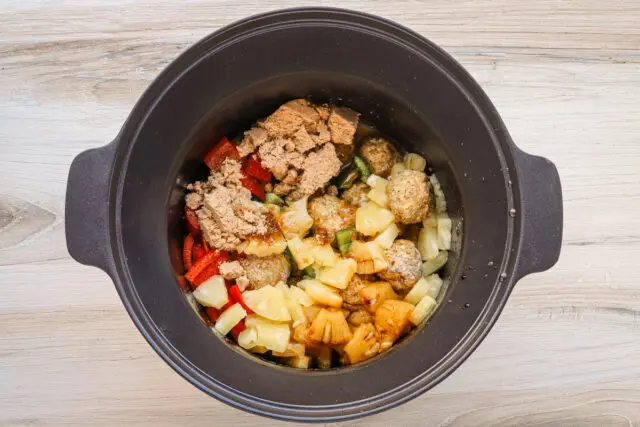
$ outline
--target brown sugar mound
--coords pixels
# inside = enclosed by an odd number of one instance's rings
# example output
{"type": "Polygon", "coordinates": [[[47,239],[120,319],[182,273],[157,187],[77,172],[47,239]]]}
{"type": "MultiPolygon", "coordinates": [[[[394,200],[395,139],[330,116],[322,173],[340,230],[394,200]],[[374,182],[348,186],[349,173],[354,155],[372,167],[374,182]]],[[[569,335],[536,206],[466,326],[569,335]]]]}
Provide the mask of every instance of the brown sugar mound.
{"type": "Polygon", "coordinates": [[[319,150],[309,153],[304,161],[302,173],[298,190],[302,196],[313,194],[317,190],[324,187],[332,178],[338,175],[341,167],[341,163],[337,156],[335,148],[332,144],[324,144],[319,150]]]}

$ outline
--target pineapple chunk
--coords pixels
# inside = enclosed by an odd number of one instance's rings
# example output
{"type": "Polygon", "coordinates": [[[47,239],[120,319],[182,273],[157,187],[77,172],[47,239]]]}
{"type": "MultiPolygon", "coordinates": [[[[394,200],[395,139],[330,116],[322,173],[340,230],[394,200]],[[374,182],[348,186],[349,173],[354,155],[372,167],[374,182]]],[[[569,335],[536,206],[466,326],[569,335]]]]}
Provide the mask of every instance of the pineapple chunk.
{"type": "Polygon", "coordinates": [[[266,237],[260,236],[252,236],[238,246],[238,252],[244,253],[248,255],[255,255],[259,257],[266,257],[283,253],[287,246],[287,242],[282,234],[278,232],[278,233],[266,237]]]}
{"type": "Polygon", "coordinates": [[[279,222],[284,235],[287,240],[297,236],[300,237],[304,236],[313,225],[313,220],[308,212],[307,205],[308,197],[303,197],[284,210],[279,216],[279,222]]]}
{"type": "Polygon", "coordinates": [[[305,357],[305,348],[304,344],[294,342],[290,342],[287,347],[287,349],[283,352],[279,352],[275,351],[271,353],[273,356],[286,358],[293,357],[305,357]]]}
{"type": "Polygon", "coordinates": [[[397,162],[399,163],[396,163],[392,166],[390,175],[392,176],[397,174],[399,172],[407,169],[406,165],[402,162],[397,162]]]}
{"type": "Polygon", "coordinates": [[[321,282],[339,289],[345,289],[356,272],[357,268],[357,263],[354,259],[346,258],[342,258],[332,267],[325,267],[318,270],[316,274],[316,279],[321,282]]]}
{"type": "Polygon", "coordinates": [[[400,233],[399,227],[394,223],[392,223],[380,234],[372,241],[376,243],[381,247],[385,249],[389,249],[392,245],[394,241],[400,233]]]}
{"type": "Polygon", "coordinates": [[[243,348],[249,350],[255,347],[257,342],[257,332],[255,328],[251,327],[246,327],[238,336],[238,344],[243,348]]]}
{"type": "Polygon", "coordinates": [[[313,342],[334,345],[346,344],[352,338],[352,334],[347,322],[342,311],[334,309],[322,309],[314,320],[309,329],[309,337],[313,342]]]}
{"type": "Polygon", "coordinates": [[[299,357],[295,357],[287,359],[287,364],[288,362],[289,366],[297,369],[308,369],[310,365],[311,359],[309,356],[301,356],[299,357]]]}
{"type": "Polygon", "coordinates": [[[447,206],[445,196],[440,183],[435,174],[434,174],[429,177],[434,193],[435,197],[436,213],[445,213],[447,210],[447,206]]]}
{"type": "Polygon", "coordinates": [[[387,189],[388,181],[385,179],[375,175],[371,175],[367,180],[367,184],[368,184],[373,188],[367,193],[367,198],[383,208],[389,208],[389,200],[387,194],[387,189]]]}
{"type": "Polygon", "coordinates": [[[437,214],[431,213],[423,220],[423,226],[426,228],[437,230],[437,214]]]}
{"type": "Polygon", "coordinates": [[[266,324],[269,325],[289,325],[285,322],[280,322],[267,319],[259,315],[255,314],[249,314],[245,319],[245,328],[254,328],[258,325],[266,324]]]}
{"type": "Polygon", "coordinates": [[[452,223],[450,218],[446,213],[442,213],[437,215],[437,243],[438,249],[443,250],[449,250],[451,245],[451,235],[452,223]]]}
{"type": "Polygon", "coordinates": [[[314,260],[312,249],[306,242],[301,240],[299,236],[295,236],[287,242],[288,247],[296,263],[301,270],[313,264],[314,260]]]}
{"type": "Polygon", "coordinates": [[[307,318],[304,311],[302,306],[296,302],[288,298],[285,299],[285,304],[293,321],[292,325],[294,328],[300,325],[307,324],[307,318]]]}
{"type": "Polygon", "coordinates": [[[344,346],[344,351],[348,358],[350,363],[354,364],[372,357],[380,352],[379,334],[372,323],[364,323],[357,327],[353,334],[353,338],[344,346]]]}
{"type": "Polygon", "coordinates": [[[313,305],[313,301],[307,293],[300,288],[296,286],[290,286],[289,289],[289,298],[304,307],[309,307],[313,305]]]}
{"type": "Polygon", "coordinates": [[[301,280],[297,285],[301,288],[317,303],[327,305],[331,307],[340,308],[343,300],[341,296],[337,294],[335,289],[327,286],[314,279],[309,279],[305,280],[301,280]]]}
{"type": "Polygon", "coordinates": [[[319,266],[326,267],[331,267],[335,265],[338,260],[338,256],[337,256],[330,244],[320,245],[315,238],[311,237],[304,240],[304,243],[306,243],[310,249],[315,263],[319,266]]]}
{"type": "Polygon", "coordinates": [[[230,307],[222,313],[216,322],[214,328],[224,336],[237,324],[244,318],[248,315],[247,314],[243,307],[238,303],[236,303],[230,307]]]}
{"type": "Polygon", "coordinates": [[[385,350],[391,347],[395,341],[399,338],[409,323],[411,315],[415,306],[403,301],[393,300],[385,300],[376,311],[374,316],[375,326],[381,337],[381,348],[385,350]]]}
{"type": "Polygon", "coordinates": [[[432,313],[436,305],[436,300],[429,295],[425,295],[415,307],[410,316],[410,321],[415,325],[419,325],[423,321],[429,317],[432,313]]]}
{"type": "Polygon", "coordinates": [[[420,230],[418,238],[417,247],[423,260],[427,261],[436,258],[439,252],[437,241],[437,231],[434,229],[425,227],[420,230]]]}
{"type": "Polygon", "coordinates": [[[356,230],[366,236],[373,236],[385,230],[390,224],[394,222],[394,217],[391,211],[383,208],[372,202],[368,202],[363,206],[357,209],[356,214],[356,230]]]}
{"type": "Polygon", "coordinates": [[[431,298],[436,299],[438,295],[443,284],[443,280],[437,274],[433,274],[425,278],[428,284],[426,295],[430,296],[431,298]]]}
{"type": "Polygon", "coordinates": [[[409,292],[403,300],[409,303],[415,305],[427,294],[429,287],[429,282],[424,278],[420,278],[418,281],[409,292]]]}
{"type": "Polygon", "coordinates": [[[256,346],[248,350],[250,351],[250,352],[258,354],[263,354],[270,350],[263,346],[256,346]]]}
{"type": "Polygon", "coordinates": [[[357,263],[357,274],[373,274],[388,268],[389,264],[380,245],[374,241],[364,243],[359,241],[353,241],[351,248],[350,253],[357,263]]]}
{"type": "Polygon", "coordinates": [[[282,290],[276,288],[270,285],[268,285],[256,290],[244,291],[243,296],[246,305],[254,312],[268,319],[276,321],[290,321],[291,317],[285,305],[285,299],[282,290]]]}
{"type": "Polygon", "coordinates": [[[193,296],[201,305],[218,309],[224,306],[229,300],[224,278],[216,275],[208,279],[199,286],[193,291],[193,296]]]}
{"type": "Polygon", "coordinates": [[[313,306],[306,307],[303,309],[306,316],[310,324],[313,321],[322,308],[322,307],[315,305],[311,305],[313,306]]]}
{"type": "Polygon", "coordinates": [[[279,352],[285,352],[288,346],[291,333],[291,330],[288,324],[280,324],[270,323],[272,324],[266,323],[258,323],[255,327],[257,334],[257,345],[266,347],[269,350],[279,352]]]}
{"type": "Polygon", "coordinates": [[[400,298],[395,292],[390,284],[386,282],[382,281],[371,283],[359,290],[359,292],[363,305],[368,312],[375,313],[382,303],[388,300],[396,300],[400,298]]]}
{"type": "Polygon", "coordinates": [[[405,166],[409,169],[418,171],[423,172],[426,167],[426,160],[421,156],[415,153],[409,153],[404,156],[404,162],[405,166]]]}
{"type": "Polygon", "coordinates": [[[436,257],[423,263],[423,271],[422,273],[424,277],[426,277],[436,272],[442,268],[446,263],[448,259],[448,251],[440,251],[436,257]]]}

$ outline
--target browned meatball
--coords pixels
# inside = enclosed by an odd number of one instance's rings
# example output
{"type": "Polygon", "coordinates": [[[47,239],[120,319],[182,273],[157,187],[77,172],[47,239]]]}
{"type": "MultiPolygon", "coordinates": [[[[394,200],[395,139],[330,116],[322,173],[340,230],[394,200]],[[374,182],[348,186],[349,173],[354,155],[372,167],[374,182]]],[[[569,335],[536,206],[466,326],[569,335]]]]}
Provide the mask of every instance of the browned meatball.
{"type": "Polygon", "coordinates": [[[402,293],[411,289],[420,278],[422,273],[422,261],[421,256],[416,246],[408,240],[399,239],[394,242],[390,248],[384,252],[390,265],[387,269],[378,273],[381,278],[387,280],[395,290],[402,293]]]}
{"type": "Polygon", "coordinates": [[[343,306],[349,310],[353,311],[362,308],[362,301],[359,292],[362,288],[368,284],[368,282],[362,279],[359,275],[355,274],[349,283],[347,287],[342,292],[343,306]]]}
{"type": "Polygon", "coordinates": [[[365,159],[369,166],[372,173],[385,178],[390,174],[393,164],[398,162],[401,160],[400,156],[394,146],[387,141],[381,138],[371,138],[362,145],[360,151],[361,156],[365,159]]]}
{"type": "Polygon", "coordinates": [[[389,206],[395,217],[400,222],[406,224],[418,223],[424,220],[429,210],[429,182],[425,173],[412,170],[403,170],[391,177],[387,186],[387,193],[389,200],[389,206]]]}
{"type": "Polygon", "coordinates": [[[364,204],[367,200],[367,194],[370,190],[370,188],[367,184],[360,182],[354,184],[348,189],[344,191],[342,195],[342,199],[354,206],[360,206],[364,204]]]}
{"type": "Polygon", "coordinates": [[[354,226],[355,222],[355,207],[342,200],[337,197],[327,194],[313,199],[309,204],[309,213],[314,221],[314,229],[316,236],[324,243],[331,243],[334,239],[335,233],[342,229],[354,226]]]}
{"type": "Polygon", "coordinates": [[[351,325],[355,326],[359,326],[360,324],[372,322],[373,318],[370,313],[365,310],[367,309],[362,308],[358,310],[353,312],[349,316],[347,320],[351,325]]]}
{"type": "Polygon", "coordinates": [[[242,266],[249,281],[251,287],[257,289],[269,285],[275,286],[279,281],[286,281],[290,274],[291,270],[289,260],[282,254],[265,257],[259,257],[251,255],[238,260],[242,266]]]}

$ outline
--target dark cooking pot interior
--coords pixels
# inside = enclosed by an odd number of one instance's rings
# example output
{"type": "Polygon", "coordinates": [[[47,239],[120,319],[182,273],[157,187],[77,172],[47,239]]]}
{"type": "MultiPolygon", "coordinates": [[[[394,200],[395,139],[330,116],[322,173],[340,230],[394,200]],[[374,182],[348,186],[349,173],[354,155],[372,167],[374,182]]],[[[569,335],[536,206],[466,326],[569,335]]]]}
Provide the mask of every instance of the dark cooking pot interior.
{"type": "Polygon", "coordinates": [[[521,201],[515,173],[514,149],[497,114],[475,83],[453,60],[427,41],[393,24],[365,16],[326,10],[301,10],[254,18],[227,28],[207,38],[181,56],[163,72],[137,104],[119,136],[109,196],[113,217],[109,217],[114,261],[107,263],[128,312],[151,344],[171,366],[197,386],[224,401],[252,411],[284,418],[347,418],[393,406],[429,388],[451,372],[480,341],[499,312],[515,280],[514,268],[520,242],[520,217],[508,212],[521,201]],[[188,305],[175,279],[182,271],[178,248],[185,233],[181,219],[185,183],[206,175],[201,157],[219,137],[236,135],[285,101],[306,96],[318,102],[329,101],[351,107],[406,150],[424,154],[442,182],[455,226],[454,245],[446,276],[452,282],[430,322],[392,350],[365,364],[327,371],[299,371],[259,360],[214,335],[188,305]]]}

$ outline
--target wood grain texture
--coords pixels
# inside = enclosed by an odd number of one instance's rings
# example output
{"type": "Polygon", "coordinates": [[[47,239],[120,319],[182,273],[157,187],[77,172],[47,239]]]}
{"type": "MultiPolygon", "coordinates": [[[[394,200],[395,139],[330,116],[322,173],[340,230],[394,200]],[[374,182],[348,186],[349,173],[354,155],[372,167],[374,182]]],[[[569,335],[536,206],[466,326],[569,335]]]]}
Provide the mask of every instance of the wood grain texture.
{"type": "MultiPolygon", "coordinates": [[[[447,49],[474,75],[495,103],[516,142],[525,150],[552,158],[561,173],[565,200],[565,236],[561,260],[553,270],[526,278],[518,284],[496,326],[469,361],[433,391],[394,410],[345,425],[388,426],[640,425],[640,88],[640,3],[635,0],[600,1],[596,0],[427,0],[421,1],[347,0],[339,2],[314,2],[378,13],[413,28],[447,49]]],[[[279,425],[228,407],[193,388],[158,358],[131,323],[108,277],[96,269],[80,266],[68,257],[64,239],[64,195],[69,164],[78,152],[107,142],[114,137],[138,97],[160,70],[192,43],[221,26],[252,13],[313,2],[288,0],[262,1],[90,0],[5,0],[0,3],[0,319],[0,425],[279,425]]]]}

